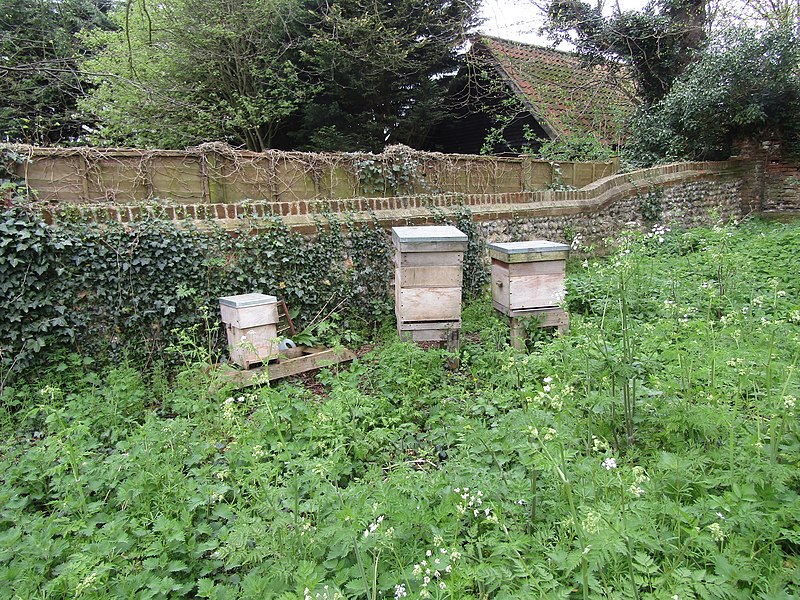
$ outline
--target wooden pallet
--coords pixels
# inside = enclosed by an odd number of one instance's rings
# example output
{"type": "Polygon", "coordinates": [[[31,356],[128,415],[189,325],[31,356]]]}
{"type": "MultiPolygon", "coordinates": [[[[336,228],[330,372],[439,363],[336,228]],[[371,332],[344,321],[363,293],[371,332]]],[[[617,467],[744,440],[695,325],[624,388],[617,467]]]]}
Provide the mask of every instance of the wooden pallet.
{"type": "Polygon", "coordinates": [[[352,361],[357,356],[347,348],[332,349],[317,347],[298,346],[297,348],[291,349],[288,355],[283,354],[276,360],[264,366],[246,370],[237,370],[231,369],[223,372],[223,376],[227,378],[238,388],[268,383],[331,365],[352,361]]]}

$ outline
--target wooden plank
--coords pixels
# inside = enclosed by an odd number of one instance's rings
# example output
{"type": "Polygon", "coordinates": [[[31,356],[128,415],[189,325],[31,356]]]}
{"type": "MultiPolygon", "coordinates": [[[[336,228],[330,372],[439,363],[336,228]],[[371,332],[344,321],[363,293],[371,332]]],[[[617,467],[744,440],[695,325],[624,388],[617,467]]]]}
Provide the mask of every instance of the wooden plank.
{"type": "Polygon", "coordinates": [[[546,308],[517,310],[512,310],[508,316],[513,317],[533,317],[541,320],[541,326],[553,326],[569,322],[569,315],[562,307],[547,307],[546,308]]]}
{"type": "Polygon", "coordinates": [[[569,316],[567,312],[559,308],[537,309],[539,310],[517,311],[512,312],[510,320],[511,347],[520,350],[525,349],[526,329],[523,319],[528,318],[536,320],[529,325],[542,328],[547,327],[557,327],[559,335],[567,332],[569,328],[569,316]]]}
{"type": "Polygon", "coordinates": [[[516,278],[533,276],[538,275],[550,275],[559,276],[563,279],[565,277],[566,265],[566,261],[560,260],[554,260],[552,261],[544,261],[525,263],[510,263],[508,266],[508,277],[512,282],[516,278]]]}
{"type": "Polygon", "coordinates": [[[440,266],[408,267],[402,267],[398,269],[399,277],[399,283],[401,288],[427,287],[462,287],[462,282],[463,270],[461,266],[440,266]]]}
{"type": "Polygon", "coordinates": [[[489,254],[491,258],[496,258],[508,263],[517,263],[543,261],[566,260],[568,257],[568,251],[554,252],[529,252],[518,254],[514,254],[507,257],[498,256],[497,254],[490,250],[489,254]]]}
{"type": "Polygon", "coordinates": [[[491,281],[492,297],[493,303],[497,303],[504,308],[500,311],[505,313],[509,309],[510,303],[509,269],[507,264],[496,260],[492,261],[491,281]]]}
{"type": "Polygon", "coordinates": [[[565,295],[564,279],[559,273],[555,275],[535,275],[524,277],[512,278],[509,283],[509,307],[513,310],[557,306],[563,299],[565,295]]]}
{"type": "Polygon", "coordinates": [[[461,320],[456,320],[454,321],[443,321],[437,322],[433,321],[421,322],[403,322],[398,325],[402,331],[429,330],[458,330],[461,326],[461,320]]]}
{"type": "Polygon", "coordinates": [[[569,245],[545,240],[532,240],[523,242],[493,243],[488,243],[488,253],[491,258],[507,263],[532,262],[538,261],[567,260],[569,251],[569,245]]]}
{"type": "Polygon", "coordinates": [[[227,378],[237,387],[245,387],[278,380],[327,366],[351,361],[356,358],[355,354],[347,348],[332,349],[300,347],[304,353],[301,357],[287,359],[281,358],[276,362],[272,363],[267,366],[244,371],[234,370],[224,371],[223,376],[227,378]]]}
{"type": "Polygon", "coordinates": [[[222,304],[220,306],[221,319],[222,321],[240,329],[245,329],[278,322],[277,302],[255,306],[236,308],[222,304]]]}
{"type": "Polygon", "coordinates": [[[430,242],[424,242],[402,243],[397,247],[401,252],[406,253],[435,252],[435,253],[448,252],[457,252],[466,250],[467,241],[434,241],[430,242]]]}
{"type": "Polygon", "coordinates": [[[460,320],[461,310],[461,287],[453,288],[401,288],[399,294],[399,304],[396,308],[396,313],[401,321],[437,321],[460,320]]]}
{"type": "Polygon", "coordinates": [[[399,257],[396,257],[396,263],[403,267],[430,266],[463,266],[464,252],[431,252],[429,253],[400,253],[399,257]]]}

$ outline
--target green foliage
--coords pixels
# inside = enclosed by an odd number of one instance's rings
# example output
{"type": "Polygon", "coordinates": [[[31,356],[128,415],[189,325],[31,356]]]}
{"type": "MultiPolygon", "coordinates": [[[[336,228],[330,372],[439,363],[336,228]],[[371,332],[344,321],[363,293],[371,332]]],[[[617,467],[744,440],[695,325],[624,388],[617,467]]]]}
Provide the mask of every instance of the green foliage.
{"type": "Polygon", "coordinates": [[[793,598],[800,593],[798,572],[800,440],[797,419],[800,288],[793,269],[800,244],[799,225],[749,223],[741,226],[625,237],[610,257],[570,269],[571,332],[536,344],[533,352],[519,353],[508,347],[507,328],[485,297],[465,308],[460,368],[447,369],[448,352],[402,343],[393,335],[338,374],[323,369],[315,384],[318,396],[296,383],[235,393],[216,392],[202,373],[190,369],[173,384],[123,367],[97,374],[79,361],[62,361],[31,386],[14,390],[24,408],[2,422],[0,509],[0,587],[22,597],[387,598],[643,598],[793,598]],[[624,384],[633,403],[624,411],[624,384]]]}
{"type": "Polygon", "coordinates": [[[76,112],[77,101],[85,92],[81,79],[77,62],[87,51],[76,34],[83,30],[108,30],[112,25],[106,14],[112,4],[107,0],[0,0],[0,95],[4,99],[0,108],[0,134],[4,140],[39,145],[76,143],[84,134],[84,122],[76,112]]]}
{"type": "Polygon", "coordinates": [[[97,87],[82,102],[83,109],[99,120],[99,128],[91,138],[95,144],[120,144],[138,147],[180,148],[212,140],[225,140],[255,150],[271,148],[277,132],[315,89],[301,76],[291,54],[292,32],[300,19],[298,3],[293,0],[229,2],[216,1],[176,0],[160,3],[138,0],[118,5],[113,15],[118,30],[91,34],[85,41],[98,53],[82,67],[93,74],[90,79],[97,87]]]}
{"type": "Polygon", "coordinates": [[[33,212],[16,207],[4,211],[0,225],[0,267],[2,272],[2,328],[10,333],[3,337],[1,350],[3,368],[28,366],[35,355],[67,347],[107,361],[128,358],[148,364],[164,356],[164,349],[177,341],[175,331],[197,326],[202,337],[210,336],[210,345],[216,355],[226,343],[217,323],[219,296],[262,290],[285,298],[301,327],[326,305],[341,305],[342,326],[347,330],[364,330],[388,310],[390,263],[389,244],[382,231],[365,224],[354,228],[347,240],[334,220],[314,239],[309,240],[291,231],[278,219],[248,220],[239,235],[232,235],[212,226],[198,229],[193,222],[179,224],[150,217],[128,224],[108,223],[102,226],[78,220],[47,227],[33,212]],[[248,228],[255,225],[259,232],[249,236],[248,228]]]}
{"type": "Polygon", "coordinates": [[[80,105],[100,123],[91,140],[96,144],[175,148],[221,140],[253,150],[286,147],[314,150],[381,150],[387,141],[421,145],[431,127],[444,117],[441,100],[446,90],[446,75],[457,65],[456,52],[474,23],[478,5],[470,0],[415,2],[381,2],[368,5],[347,1],[332,4],[310,0],[250,0],[243,2],[172,0],[159,3],[138,0],[119,4],[113,14],[118,30],[87,35],[86,42],[97,54],[83,65],[95,89],[80,105]]]}
{"type": "Polygon", "coordinates": [[[657,0],[649,3],[640,11],[618,11],[608,17],[603,17],[600,5],[594,6],[579,0],[553,0],[547,4],[548,21],[546,29],[555,41],[569,40],[589,63],[615,69],[627,67],[636,84],[639,95],[649,105],[665,97],[675,81],[692,61],[695,53],[704,44],[706,19],[706,0],[657,0]]]}
{"type": "MultiPolygon", "coordinates": [[[[165,351],[182,345],[181,336],[192,330],[207,361],[216,362],[228,341],[218,323],[218,297],[258,291],[279,296],[286,301],[299,331],[305,329],[306,340],[324,344],[353,343],[374,332],[391,309],[392,250],[387,235],[378,223],[346,223],[348,233],[332,214],[318,220],[318,235],[308,239],[289,229],[279,218],[243,219],[239,232],[229,233],[209,223],[167,221],[149,216],[124,225],[114,222],[99,225],[76,218],[48,227],[33,211],[16,205],[2,213],[0,221],[0,268],[2,291],[0,326],[11,333],[0,340],[0,363],[3,369],[23,370],[44,357],[68,349],[103,362],[129,360],[149,367],[159,360],[177,361],[184,354],[165,351]]],[[[468,209],[460,207],[451,212],[438,211],[435,218],[455,225],[470,237],[464,265],[464,293],[467,298],[481,293],[487,277],[483,256],[485,245],[468,209]]]]}
{"type": "Polygon", "coordinates": [[[603,161],[610,159],[614,154],[613,150],[608,146],[604,144],[594,135],[572,135],[551,139],[537,138],[528,127],[525,132],[526,141],[535,142],[535,146],[529,146],[522,149],[536,158],[552,161],[576,161],[580,162],[603,161]]]}
{"type": "Polygon", "coordinates": [[[394,195],[410,195],[423,191],[427,192],[429,187],[422,172],[422,165],[411,149],[401,145],[387,147],[380,157],[365,157],[354,160],[353,164],[361,191],[365,194],[381,196],[394,195]]]}
{"type": "Polygon", "coordinates": [[[318,0],[302,0],[301,4],[311,18],[307,20],[301,44],[301,61],[311,80],[320,86],[320,93],[304,107],[302,119],[292,137],[298,147],[311,150],[380,151],[386,143],[421,147],[432,128],[450,115],[443,101],[450,80],[459,63],[458,54],[469,32],[477,24],[479,3],[472,0],[404,0],[364,3],[353,0],[344,0],[334,3],[318,0]],[[322,137],[317,133],[323,126],[339,138],[322,137]]]}
{"type": "Polygon", "coordinates": [[[687,71],[660,102],[638,117],[633,138],[624,151],[634,164],[650,164],[658,160],[727,158],[735,151],[736,143],[745,140],[760,140],[764,136],[775,136],[785,141],[789,149],[798,152],[800,148],[800,122],[797,117],[800,106],[800,76],[797,71],[800,60],[800,41],[796,32],[789,28],[758,30],[750,28],[726,29],[687,71]]]}
{"type": "Polygon", "coordinates": [[[636,199],[638,209],[642,217],[645,222],[656,222],[660,220],[663,212],[663,206],[664,190],[662,186],[650,184],[646,193],[642,193],[637,187],[636,192],[636,199]]]}

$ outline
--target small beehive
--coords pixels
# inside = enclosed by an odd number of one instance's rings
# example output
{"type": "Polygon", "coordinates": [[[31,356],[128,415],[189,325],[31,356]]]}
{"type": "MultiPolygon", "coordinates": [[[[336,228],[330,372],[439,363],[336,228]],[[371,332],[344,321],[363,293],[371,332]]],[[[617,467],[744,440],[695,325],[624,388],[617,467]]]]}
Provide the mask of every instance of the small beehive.
{"type": "Polygon", "coordinates": [[[278,356],[277,324],[278,320],[277,297],[256,293],[220,297],[220,308],[222,320],[226,325],[227,337],[232,361],[246,369],[254,365],[265,364],[278,356]]]}
{"type": "Polygon", "coordinates": [[[453,332],[460,330],[463,261],[467,243],[467,236],[453,226],[411,226],[393,228],[392,233],[395,250],[395,309],[400,336],[415,341],[447,341],[453,344],[453,332]]]}
{"type": "Polygon", "coordinates": [[[542,240],[532,241],[487,244],[492,265],[492,297],[494,307],[506,315],[514,317],[531,310],[558,306],[565,296],[565,268],[570,246],[565,244],[542,240]]]}

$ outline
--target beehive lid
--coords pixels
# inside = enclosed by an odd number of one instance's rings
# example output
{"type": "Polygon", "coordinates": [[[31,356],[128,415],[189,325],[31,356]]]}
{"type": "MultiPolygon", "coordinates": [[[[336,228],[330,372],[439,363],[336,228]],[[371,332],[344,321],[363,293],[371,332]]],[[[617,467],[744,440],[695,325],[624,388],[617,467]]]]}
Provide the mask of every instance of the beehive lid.
{"type": "Polygon", "coordinates": [[[490,257],[507,263],[563,260],[567,259],[570,247],[566,244],[544,240],[529,240],[531,241],[496,243],[489,243],[488,248],[490,257]]]}
{"type": "Polygon", "coordinates": [[[392,236],[394,245],[402,252],[460,251],[464,251],[467,245],[468,236],[453,226],[405,226],[405,227],[392,227],[392,236]]]}
{"type": "Polygon", "coordinates": [[[277,298],[274,296],[257,293],[248,293],[250,294],[245,294],[223,297],[219,299],[220,304],[226,306],[239,309],[242,308],[265,305],[277,303],[277,298]]]}

